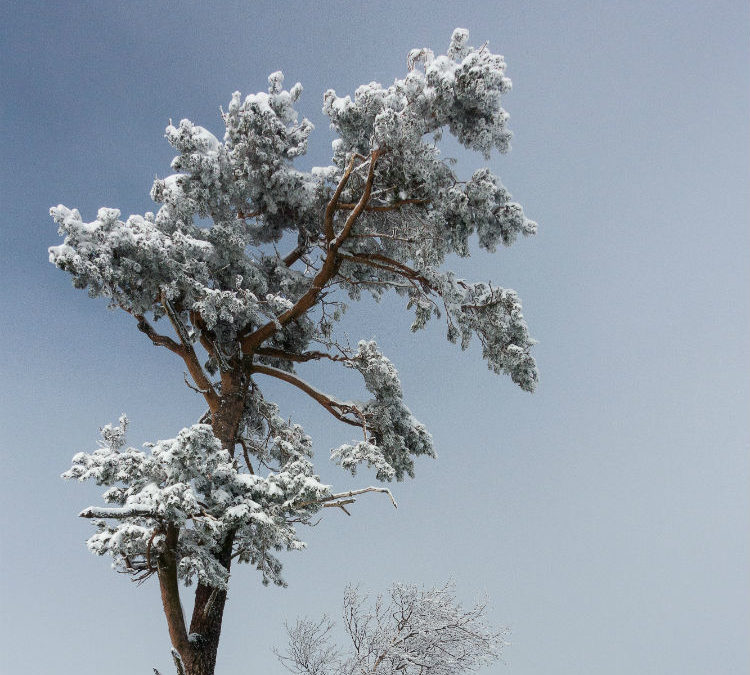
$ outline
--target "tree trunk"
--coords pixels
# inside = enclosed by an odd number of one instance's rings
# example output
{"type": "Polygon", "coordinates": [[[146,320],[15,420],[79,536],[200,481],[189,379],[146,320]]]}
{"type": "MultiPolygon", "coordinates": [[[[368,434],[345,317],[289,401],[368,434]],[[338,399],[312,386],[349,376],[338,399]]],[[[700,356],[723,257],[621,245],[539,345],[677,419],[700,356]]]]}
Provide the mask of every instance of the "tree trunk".
{"type": "MultiPolygon", "coordinates": [[[[196,588],[194,609],[190,625],[191,645],[190,663],[186,665],[186,675],[213,675],[215,667],[227,594],[226,590],[221,590],[199,583],[196,588]]],[[[219,557],[219,562],[230,570],[233,535],[227,538],[219,557]]]]}
{"type": "MultiPolygon", "coordinates": [[[[195,603],[188,633],[186,629],[177,591],[176,559],[168,554],[165,559],[173,564],[159,574],[163,602],[172,643],[182,659],[186,675],[214,675],[227,592],[198,582],[195,593],[195,603]]],[[[244,398],[241,392],[240,378],[228,373],[222,373],[222,393],[218,410],[213,416],[212,423],[214,434],[221,442],[222,446],[233,455],[238,427],[244,410],[244,398]]],[[[216,559],[229,571],[231,564],[234,533],[229,533],[216,559]]],[[[175,534],[174,545],[178,542],[175,534]]]]}

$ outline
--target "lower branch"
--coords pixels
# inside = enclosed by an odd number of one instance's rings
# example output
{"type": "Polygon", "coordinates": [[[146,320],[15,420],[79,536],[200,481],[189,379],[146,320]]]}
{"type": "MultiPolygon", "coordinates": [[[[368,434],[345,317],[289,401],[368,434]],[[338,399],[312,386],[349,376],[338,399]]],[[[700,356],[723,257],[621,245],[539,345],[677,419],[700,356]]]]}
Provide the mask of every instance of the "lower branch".
{"type": "Polygon", "coordinates": [[[340,506],[339,502],[342,504],[351,504],[357,500],[352,498],[362,494],[375,492],[387,494],[389,496],[394,508],[399,508],[391,490],[385,487],[369,486],[371,487],[364,488],[333,494],[325,498],[318,500],[299,503],[295,503],[295,507],[300,508],[313,505],[332,506],[340,506]]]}
{"type": "Polygon", "coordinates": [[[163,607],[168,626],[169,635],[173,646],[183,659],[190,661],[192,656],[192,647],[189,640],[180,599],[177,571],[177,565],[176,550],[179,532],[175,526],[169,525],[166,530],[165,550],[159,558],[157,570],[161,593],[163,607]]]}
{"type": "Polygon", "coordinates": [[[124,507],[98,507],[90,506],[79,513],[79,517],[95,519],[125,519],[138,516],[157,519],[160,517],[150,506],[139,504],[136,504],[124,507]]]}

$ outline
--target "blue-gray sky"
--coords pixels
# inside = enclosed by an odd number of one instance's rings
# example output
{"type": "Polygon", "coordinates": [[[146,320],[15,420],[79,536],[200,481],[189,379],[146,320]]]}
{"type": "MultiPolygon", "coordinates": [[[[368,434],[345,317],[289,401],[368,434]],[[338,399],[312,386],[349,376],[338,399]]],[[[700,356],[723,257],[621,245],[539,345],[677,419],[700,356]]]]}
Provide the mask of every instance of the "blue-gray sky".
{"type": "MultiPolygon", "coordinates": [[[[746,2],[352,2],[30,2],[6,2],[0,11],[3,160],[0,165],[2,329],[0,411],[2,432],[0,671],[122,675],[170,669],[166,629],[154,581],[137,588],[84,549],[90,525],[75,517],[80,508],[97,501],[98,490],[59,480],[74,451],[94,449],[98,427],[126,411],[132,420],[132,444],[172,436],[201,410],[171,353],[155,349],[128,320],[71,288],[69,278],[47,263],[46,247],[59,242],[47,209],[62,201],[90,220],[103,204],[138,214],[153,208],[147,195],[154,175],[167,175],[172,152],[162,135],[168,120],[187,117],[219,134],[219,109],[235,90],[264,91],[268,73],[279,69],[306,88],[299,109],[317,125],[305,165],[328,163],[330,134],[320,111],[323,91],[351,92],[360,83],[403,76],[410,47],[445,48],[456,25],[506,56],[515,90],[504,99],[515,135],[513,152],[489,163],[540,226],[539,235],[493,255],[482,254],[457,265],[461,275],[518,289],[534,336],[542,379],[533,396],[487,371],[476,347],[464,354],[445,341],[442,325],[413,336],[397,300],[352,311],[351,337],[375,337],[400,370],[409,406],[432,431],[440,458],[418,462],[416,480],[396,485],[398,512],[376,496],[360,500],[351,518],[333,512],[306,534],[309,550],[285,556],[289,589],[263,588],[253,569],[238,568],[233,577],[217,671],[227,675],[279,671],[269,648],[283,640],[282,622],[299,614],[337,613],[347,581],[377,590],[394,580],[433,584],[452,576],[463,598],[487,592],[495,621],[513,627],[506,660],[489,671],[511,675],[748,673],[750,617],[748,568],[750,403],[750,8],[746,2]]],[[[370,484],[367,473],[353,479],[326,466],[326,451],[349,437],[294,392],[275,387],[284,412],[303,422],[316,441],[323,477],[343,488],[370,484]]],[[[321,370],[311,372],[321,387],[346,393],[347,385],[321,370]]],[[[459,155],[462,172],[482,165],[481,156],[459,155]]]]}

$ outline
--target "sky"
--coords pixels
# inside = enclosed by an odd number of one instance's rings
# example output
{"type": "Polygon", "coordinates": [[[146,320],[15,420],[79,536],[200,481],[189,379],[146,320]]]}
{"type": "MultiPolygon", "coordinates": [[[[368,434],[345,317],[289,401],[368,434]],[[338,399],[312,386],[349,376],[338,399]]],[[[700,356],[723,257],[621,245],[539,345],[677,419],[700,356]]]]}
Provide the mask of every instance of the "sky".
{"type": "MultiPolygon", "coordinates": [[[[117,207],[125,214],[153,210],[148,194],[154,176],[167,176],[173,152],[162,136],[166,124],[186,117],[220,135],[219,109],[235,91],[265,91],[267,74],[279,70],[305,87],[298,109],[316,125],[302,168],[329,163],[332,137],[320,108],[325,89],[350,94],[361,83],[404,77],[408,50],[424,46],[443,51],[457,25],[505,56],[514,88],[503,100],[514,132],[513,151],[487,163],[539,225],[539,234],[507,249],[454,262],[458,275],[516,289],[523,300],[541,374],[538,392],[530,395],[487,370],[476,345],[464,353],[446,341],[442,324],[413,335],[399,299],[352,308],[345,325],[353,340],[374,337],[401,372],[407,404],[433,435],[439,458],[418,460],[415,479],[392,485],[399,509],[377,494],[361,498],[350,516],[327,512],[319,525],[303,533],[309,550],[284,555],[288,589],[264,588],[253,568],[234,569],[216,670],[223,675],[282,672],[270,649],[284,642],[283,623],[301,615],[338,614],[347,582],[376,593],[395,581],[432,585],[452,578],[463,601],[486,595],[492,622],[512,627],[504,660],[483,672],[513,675],[748,673],[750,627],[750,422],[750,7],[745,1],[389,2],[29,2],[6,2],[0,10],[0,102],[4,160],[0,164],[1,460],[0,495],[0,671],[86,675],[172,672],[166,627],[155,581],[136,586],[84,549],[91,525],[75,516],[85,506],[99,503],[97,487],[60,481],[75,451],[94,449],[99,427],[128,412],[131,445],[173,436],[202,412],[200,401],[184,386],[181,365],[138,333],[132,321],[72,288],[68,277],[47,262],[47,247],[59,242],[48,208],[62,202],[92,221],[99,206],[117,207]]],[[[321,477],[342,490],[371,484],[367,471],[353,478],[329,465],[327,451],[350,438],[298,393],[279,386],[268,391],[314,437],[321,477]]],[[[352,384],[321,368],[309,372],[321,389],[352,396],[352,384]]],[[[485,163],[480,156],[456,150],[459,171],[467,175],[485,163]]]]}

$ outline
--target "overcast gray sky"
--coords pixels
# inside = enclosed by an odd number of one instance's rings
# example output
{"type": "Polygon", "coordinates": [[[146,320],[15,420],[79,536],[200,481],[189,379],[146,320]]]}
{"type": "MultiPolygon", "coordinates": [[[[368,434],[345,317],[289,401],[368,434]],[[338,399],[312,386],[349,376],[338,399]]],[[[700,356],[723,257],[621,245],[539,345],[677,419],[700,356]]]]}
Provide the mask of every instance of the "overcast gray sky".
{"type": "MultiPolygon", "coordinates": [[[[495,255],[482,254],[456,265],[460,275],[518,289],[533,333],[541,375],[538,392],[530,396],[487,370],[476,347],[464,353],[447,343],[439,323],[413,336],[399,300],[353,310],[348,323],[352,339],[375,337],[400,370],[409,406],[433,433],[439,458],[418,462],[416,480],[394,485],[399,511],[374,494],[358,502],[351,518],[332,512],[306,534],[309,550],[284,556],[289,589],[263,588],[254,570],[238,567],[233,575],[217,671],[226,675],[279,672],[269,648],[283,640],[282,622],[303,613],[337,615],[347,581],[378,591],[394,580],[432,584],[452,576],[463,599],[487,593],[494,621],[513,627],[506,662],[487,671],[515,675],[748,673],[750,618],[748,570],[750,403],[750,8],[747,2],[305,2],[6,2],[0,11],[3,160],[0,164],[2,324],[0,423],[2,427],[0,670],[7,673],[130,675],[170,669],[167,633],[154,581],[137,588],[84,549],[90,526],[75,515],[97,499],[98,489],[59,480],[75,451],[94,449],[99,427],[126,411],[132,421],[131,444],[173,436],[202,410],[170,352],[156,350],[128,321],[70,286],[69,277],[48,265],[46,248],[59,242],[47,209],[61,201],[91,220],[104,204],[134,214],[154,208],[147,197],[154,175],[168,175],[172,152],[162,135],[168,120],[186,117],[220,134],[219,110],[234,90],[265,91],[267,74],[279,69],[306,88],[298,107],[317,125],[304,166],[328,163],[331,137],[320,107],[326,88],[349,94],[361,83],[403,76],[408,49],[425,46],[443,51],[456,25],[506,56],[515,89],[504,100],[515,136],[513,152],[489,163],[540,228],[539,234],[495,255]]],[[[323,478],[343,489],[371,483],[366,472],[353,479],[327,465],[327,450],[348,440],[347,430],[334,426],[296,392],[275,388],[283,412],[302,422],[315,439],[323,478]]],[[[311,370],[318,386],[347,395],[353,383],[311,370]]],[[[467,173],[482,164],[481,157],[460,153],[459,169],[467,173]]]]}

